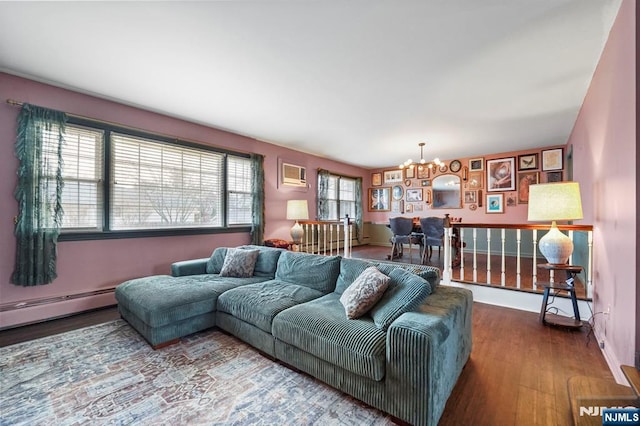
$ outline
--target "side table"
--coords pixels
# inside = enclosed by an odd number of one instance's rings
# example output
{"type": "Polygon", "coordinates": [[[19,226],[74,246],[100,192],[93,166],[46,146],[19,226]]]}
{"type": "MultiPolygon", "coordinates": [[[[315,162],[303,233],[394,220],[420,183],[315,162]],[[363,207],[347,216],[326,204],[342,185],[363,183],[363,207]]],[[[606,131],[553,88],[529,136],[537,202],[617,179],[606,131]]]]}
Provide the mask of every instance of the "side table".
{"type": "Polygon", "coordinates": [[[565,271],[567,276],[567,280],[563,282],[545,282],[537,284],[544,286],[544,291],[542,304],[540,314],[540,321],[545,325],[552,325],[573,328],[579,328],[583,325],[580,317],[574,284],[575,276],[583,270],[582,266],[572,265],[560,265],[548,264],[539,264],[537,268],[556,271],[565,271]],[[551,290],[554,290],[554,295],[559,292],[563,291],[567,292],[572,302],[574,317],[570,318],[551,314],[547,317],[548,298],[551,290]]]}

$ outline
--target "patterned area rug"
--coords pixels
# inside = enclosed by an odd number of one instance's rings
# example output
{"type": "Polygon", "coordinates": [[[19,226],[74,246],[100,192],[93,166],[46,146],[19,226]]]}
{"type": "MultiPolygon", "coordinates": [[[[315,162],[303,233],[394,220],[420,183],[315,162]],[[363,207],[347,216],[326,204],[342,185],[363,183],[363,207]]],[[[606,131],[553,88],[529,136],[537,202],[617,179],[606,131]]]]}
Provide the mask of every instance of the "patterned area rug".
{"type": "Polygon", "coordinates": [[[180,343],[154,351],[125,321],[118,320],[0,349],[0,424],[57,425],[95,424],[176,425],[246,425],[385,425],[394,424],[388,416],[306,375],[295,372],[260,355],[256,350],[237,339],[216,330],[198,333],[182,339],[180,343]]]}

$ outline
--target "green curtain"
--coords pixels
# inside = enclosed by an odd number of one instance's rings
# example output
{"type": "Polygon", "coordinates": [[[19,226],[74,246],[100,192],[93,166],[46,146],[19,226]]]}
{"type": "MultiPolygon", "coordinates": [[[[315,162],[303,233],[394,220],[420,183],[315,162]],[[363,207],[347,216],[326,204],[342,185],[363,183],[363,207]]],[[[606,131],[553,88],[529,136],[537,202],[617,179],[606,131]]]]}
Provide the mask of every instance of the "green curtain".
{"type": "Polygon", "coordinates": [[[18,117],[17,139],[15,148],[18,161],[18,184],[14,194],[18,204],[18,215],[15,230],[17,244],[15,266],[11,279],[12,283],[22,286],[31,286],[51,283],[56,277],[57,240],[62,223],[63,213],[61,200],[63,184],[62,173],[62,153],[65,127],[67,118],[65,113],[24,103],[18,117]]]}
{"type": "Polygon", "coordinates": [[[359,243],[362,243],[363,226],[362,191],[362,178],[358,177],[356,180],[355,189],[355,212],[356,236],[359,243]]]}
{"type": "Polygon", "coordinates": [[[318,172],[318,184],[317,207],[317,214],[318,220],[326,220],[329,216],[329,205],[328,201],[329,191],[329,187],[330,171],[321,169],[318,172]]]}
{"type": "Polygon", "coordinates": [[[262,245],[264,238],[265,212],[265,191],[264,156],[259,154],[251,154],[252,168],[253,197],[252,198],[252,219],[251,240],[251,244],[258,245],[262,245]]]}

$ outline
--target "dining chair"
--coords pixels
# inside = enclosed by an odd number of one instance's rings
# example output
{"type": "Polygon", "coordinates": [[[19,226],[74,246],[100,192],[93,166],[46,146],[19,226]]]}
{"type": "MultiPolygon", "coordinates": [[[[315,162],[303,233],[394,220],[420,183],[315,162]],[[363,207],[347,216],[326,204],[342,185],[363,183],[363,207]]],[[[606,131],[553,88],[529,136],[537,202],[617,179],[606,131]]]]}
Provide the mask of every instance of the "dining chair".
{"type": "Polygon", "coordinates": [[[444,218],[438,217],[426,217],[419,220],[423,235],[423,243],[424,247],[423,249],[421,263],[426,263],[427,260],[431,259],[433,246],[438,246],[439,257],[441,248],[444,244],[444,218]]]}
{"type": "Polygon", "coordinates": [[[412,263],[412,244],[417,244],[418,246],[421,242],[421,237],[414,234],[413,231],[413,219],[405,217],[397,217],[393,218],[390,218],[390,227],[393,235],[391,239],[392,246],[391,251],[391,259],[394,259],[394,253],[401,253],[404,244],[409,244],[409,262],[412,263]]]}

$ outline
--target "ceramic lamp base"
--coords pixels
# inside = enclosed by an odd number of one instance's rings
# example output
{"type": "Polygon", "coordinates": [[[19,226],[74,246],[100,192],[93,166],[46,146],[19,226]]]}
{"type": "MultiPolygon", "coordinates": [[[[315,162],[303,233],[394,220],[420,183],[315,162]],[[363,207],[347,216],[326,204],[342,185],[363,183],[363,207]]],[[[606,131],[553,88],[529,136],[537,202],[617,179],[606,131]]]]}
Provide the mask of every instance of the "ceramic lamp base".
{"type": "Polygon", "coordinates": [[[304,231],[301,225],[296,221],[294,225],[291,229],[291,236],[294,244],[300,244],[302,241],[304,235],[304,231]]]}
{"type": "Polygon", "coordinates": [[[548,233],[541,238],[538,246],[540,251],[544,256],[549,264],[566,264],[573,251],[574,247],[572,240],[558,229],[555,221],[554,220],[548,233]]]}

